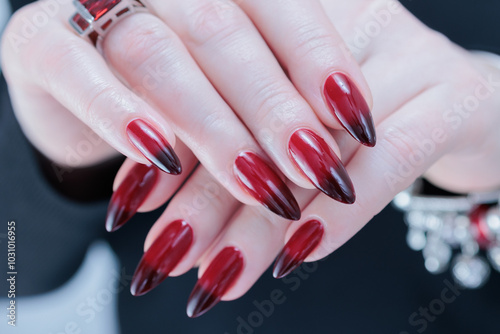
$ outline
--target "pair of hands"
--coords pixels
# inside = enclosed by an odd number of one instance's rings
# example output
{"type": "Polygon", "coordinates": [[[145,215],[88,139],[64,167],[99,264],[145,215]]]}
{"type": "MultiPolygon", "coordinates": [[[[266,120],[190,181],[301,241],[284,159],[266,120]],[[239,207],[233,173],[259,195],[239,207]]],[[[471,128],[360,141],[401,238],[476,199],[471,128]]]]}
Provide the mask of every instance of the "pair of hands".
{"type": "Polygon", "coordinates": [[[136,13],[115,25],[102,42],[103,57],[89,44],[74,34],[66,22],[74,10],[69,2],[41,1],[25,7],[14,15],[3,37],[3,67],[17,116],[26,135],[39,150],[56,163],[80,168],[109,159],[118,151],[129,157],[118,173],[107,222],[109,230],[119,228],[133,213],[154,210],[171,198],[169,206],[150,231],[131,289],[134,294],[144,294],[170,275],[177,277],[198,264],[200,278],[188,302],[188,315],[199,316],[222,299],[231,300],[243,295],[281,252],[275,266],[274,276],[282,277],[303,261],[313,261],[328,255],[354,235],[398,193],[425,172],[430,181],[449,190],[461,192],[487,190],[499,186],[499,116],[496,110],[500,104],[500,73],[496,56],[466,52],[418,21],[396,1],[382,0],[265,1],[193,0],[149,1],[157,16],[136,13]],[[372,148],[375,138],[368,106],[371,110],[377,134],[377,145],[372,148]],[[152,162],[170,175],[140,164],[152,162]],[[276,174],[278,168],[289,181],[286,186],[276,174]],[[354,205],[341,204],[354,200],[351,182],[357,193],[354,205]],[[295,200],[302,210],[301,218],[294,222],[298,217],[295,200]],[[43,14],[51,18],[41,25],[43,14]],[[178,174],[180,159],[184,173],[178,174]],[[276,216],[260,204],[284,217],[276,216]],[[351,135],[367,145],[361,146],[351,135]]]}

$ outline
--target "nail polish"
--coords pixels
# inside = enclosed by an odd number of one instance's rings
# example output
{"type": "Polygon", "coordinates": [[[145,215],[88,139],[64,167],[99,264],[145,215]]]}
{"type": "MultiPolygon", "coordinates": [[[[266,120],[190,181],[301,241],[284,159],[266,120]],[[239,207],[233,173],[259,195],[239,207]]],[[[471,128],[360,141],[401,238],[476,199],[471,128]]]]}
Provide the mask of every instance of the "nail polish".
{"type": "Polygon", "coordinates": [[[366,101],[358,88],[349,77],[342,73],[336,72],[329,76],[326,81],[324,87],[324,95],[328,105],[333,113],[342,125],[356,140],[365,145],[371,147],[375,146],[376,142],[376,136],[374,124],[369,107],[366,101]]]}
{"type": "Polygon", "coordinates": [[[143,256],[134,274],[131,284],[131,291],[132,295],[137,296],[143,295],[153,289],[166,279],[171,272],[183,258],[190,248],[193,240],[193,232],[191,226],[183,220],[177,220],[168,225],[143,256]]]}
{"type": "Polygon", "coordinates": [[[302,225],[292,236],[276,259],[273,270],[273,276],[276,278],[283,278],[302,264],[309,254],[318,246],[322,239],[324,232],[323,226],[319,221],[311,220],[302,225]]]}
{"type": "Polygon", "coordinates": [[[292,193],[283,181],[269,165],[261,158],[257,155],[251,152],[242,152],[237,158],[235,162],[234,169],[235,174],[240,183],[248,192],[251,195],[272,212],[290,220],[300,220],[300,209],[298,204],[292,193]]]}
{"type": "Polygon", "coordinates": [[[205,313],[219,302],[223,296],[234,284],[239,277],[244,267],[244,261],[241,253],[236,247],[225,247],[214,259],[204,273],[195,286],[188,300],[187,307],[187,315],[192,318],[197,317],[205,313]]]}
{"type": "Polygon", "coordinates": [[[108,207],[105,226],[108,232],[113,232],[117,230],[127,222],[134,215],[150,193],[154,187],[157,181],[159,172],[155,166],[151,165],[136,164],[129,172],[112,196],[108,207]]]}
{"type": "Polygon", "coordinates": [[[327,195],[336,200],[344,203],[351,204],[355,202],[355,191],[351,180],[341,161],[328,145],[325,140],[312,131],[307,129],[299,129],[292,134],[289,143],[289,152],[295,164],[302,172],[316,187],[327,195]]]}
{"type": "Polygon", "coordinates": [[[161,170],[169,174],[178,175],[182,172],[181,164],[174,150],[161,134],[145,121],[139,119],[135,119],[128,124],[126,131],[130,141],[151,163],[155,165],[161,170]]]}

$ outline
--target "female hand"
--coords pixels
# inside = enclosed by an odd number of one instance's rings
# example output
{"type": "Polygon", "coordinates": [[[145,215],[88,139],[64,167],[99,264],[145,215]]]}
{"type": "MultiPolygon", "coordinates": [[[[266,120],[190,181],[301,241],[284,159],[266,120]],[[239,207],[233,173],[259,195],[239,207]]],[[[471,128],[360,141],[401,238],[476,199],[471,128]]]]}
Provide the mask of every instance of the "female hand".
{"type": "Polygon", "coordinates": [[[338,157],[339,148],[325,125],[336,129],[346,128],[357,140],[368,146],[375,145],[375,135],[370,112],[371,96],[356,61],[338,47],[344,43],[317,1],[270,2],[263,0],[242,2],[238,5],[228,0],[150,0],[150,9],[157,14],[138,13],[122,19],[107,32],[100,46],[107,64],[93,46],[76,35],[67,22],[76,9],[68,2],[61,4],[43,0],[29,5],[15,14],[5,32],[2,59],[16,114],[26,135],[41,152],[54,162],[69,166],[94,164],[107,158],[116,150],[139,163],[152,163],[165,172],[176,175],[181,172],[180,162],[174,150],[176,134],[210,173],[238,200],[249,205],[261,204],[280,216],[294,220],[300,219],[300,211],[295,199],[273,165],[298,186],[311,189],[315,186],[334,199],[346,203],[354,203],[355,195],[351,181],[338,157]],[[318,151],[308,145],[312,137],[326,144],[318,151]],[[315,166],[309,163],[311,157],[323,157],[315,166]],[[87,145],[89,136],[99,145],[87,145]],[[272,19],[268,13],[281,13],[272,19]],[[286,68],[290,81],[282,68],[286,68]]]}
{"type": "MultiPolygon", "coordinates": [[[[373,111],[379,143],[372,149],[354,145],[345,134],[333,131],[358,194],[357,202],[349,207],[333,201],[319,192],[291,186],[303,210],[301,221],[290,223],[257,207],[242,206],[216,183],[213,177],[201,166],[175,197],[150,232],[145,244],[145,253],[134,278],[132,288],[134,294],[146,293],[169,275],[179,275],[199,264],[199,280],[188,302],[188,316],[201,315],[221,300],[232,300],[244,294],[273,261],[282,245],[286,243],[275,264],[274,277],[283,277],[304,261],[318,260],[334,251],[350,239],[400,191],[406,188],[423,173],[438,186],[457,192],[488,190],[499,187],[500,147],[499,132],[500,116],[497,110],[500,105],[500,69],[498,57],[466,51],[425,26],[394,1],[342,0],[325,0],[322,5],[348,43],[373,89],[374,103],[373,111]]],[[[121,172],[117,180],[118,185],[125,173],[121,172]]]]}

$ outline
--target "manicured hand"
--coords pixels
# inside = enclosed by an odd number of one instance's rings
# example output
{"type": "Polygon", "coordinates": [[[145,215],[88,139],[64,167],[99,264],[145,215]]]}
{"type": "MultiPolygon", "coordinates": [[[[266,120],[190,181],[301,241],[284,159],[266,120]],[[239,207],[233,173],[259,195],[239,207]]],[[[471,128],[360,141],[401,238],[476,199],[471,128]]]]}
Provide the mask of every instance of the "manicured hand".
{"type": "MultiPolygon", "coordinates": [[[[147,292],[167,277],[180,275],[198,264],[200,278],[188,302],[187,313],[193,317],[201,315],[221,300],[233,300],[243,295],[278,256],[274,266],[274,277],[284,277],[304,261],[313,261],[323,258],[343,245],[375,215],[385,207],[396,194],[407,187],[422,174],[439,186],[452,191],[464,192],[494,189],[500,185],[500,133],[498,129],[500,125],[500,62],[497,56],[466,51],[425,26],[394,1],[349,0],[324,0],[323,7],[346,40],[372,88],[374,103],[373,113],[378,137],[377,147],[373,148],[356,145],[345,132],[331,131],[340,146],[343,158],[357,192],[357,202],[349,206],[334,201],[319,191],[290,186],[302,210],[302,218],[293,224],[259,207],[242,205],[201,165],[175,197],[151,230],[145,242],[145,254],[132,283],[132,292],[137,295],[147,292]]],[[[311,146],[320,147],[324,144],[310,135],[311,146]]],[[[118,185],[128,172],[122,171],[117,180],[118,185]]],[[[156,197],[152,202],[161,203],[165,201],[156,197]]],[[[150,205],[147,197],[144,207],[150,205]]]]}
{"type": "MultiPolygon", "coordinates": [[[[126,17],[110,28],[100,45],[104,59],[91,43],[77,36],[67,22],[75,10],[69,1],[59,6],[43,25],[32,21],[46,14],[48,2],[43,0],[26,6],[14,15],[3,37],[2,62],[16,114],[26,135],[39,150],[54,162],[74,167],[94,164],[114,154],[115,150],[140,163],[151,163],[164,172],[175,175],[181,173],[181,162],[175,150],[177,137],[189,148],[209,173],[238,200],[249,205],[262,205],[279,216],[296,221],[301,215],[296,200],[283,180],[283,175],[297,185],[309,189],[317,188],[336,200],[345,203],[354,203],[355,191],[340,159],[339,147],[328,129],[346,129],[356,140],[368,146],[375,145],[375,133],[370,111],[372,97],[356,60],[343,49],[344,42],[317,0],[269,1],[191,0],[149,1],[151,11],[157,14],[137,13],[126,17]],[[106,142],[89,148],[81,144],[95,134],[106,142]],[[25,33],[27,25],[36,28],[30,36],[25,33]]],[[[111,2],[89,0],[82,3],[97,12],[111,2]]]]}

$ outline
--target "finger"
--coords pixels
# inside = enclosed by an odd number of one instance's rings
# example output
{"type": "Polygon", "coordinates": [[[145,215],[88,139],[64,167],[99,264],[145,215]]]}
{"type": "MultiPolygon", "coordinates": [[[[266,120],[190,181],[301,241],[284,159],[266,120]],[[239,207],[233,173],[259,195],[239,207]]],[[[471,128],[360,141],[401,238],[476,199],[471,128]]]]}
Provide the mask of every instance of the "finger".
{"type": "Polygon", "coordinates": [[[343,127],[358,141],[368,146],[374,146],[376,141],[373,121],[370,113],[371,97],[368,86],[355,60],[348,51],[349,50],[324,11],[318,0],[307,1],[295,0],[283,2],[276,1],[255,0],[257,1],[243,1],[239,4],[251,18],[265,38],[283,65],[287,70],[292,81],[302,95],[310,104],[324,123],[335,128],[343,127]]]}
{"type": "Polygon", "coordinates": [[[180,37],[212,83],[239,116],[260,144],[290,180],[303,187],[311,188],[311,182],[332,197],[349,203],[354,200],[353,188],[349,188],[350,181],[339,160],[336,158],[335,168],[330,169],[334,174],[328,173],[318,176],[318,167],[311,170],[304,159],[312,149],[304,144],[304,133],[324,139],[326,151],[317,152],[321,155],[335,155],[334,151],[338,152],[338,148],[327,129],[322,125],[309,105],[301,96],[285,75],[276,59],[256,28],[243,11],[234,2],[223,0],[188,0],[184,1],[158,1],[153,3],[155,10],[160,16],[180,37]],[[295,145],[298,140],[302,145],[295,145]],[[331,183],[335,186],[324,186],[331,183]],[[339,181],[343,186],[338,186],[339,181]]]}
{"type": "Polygon", "coordinates": [[[169,275],[176,276],[186,272],[193,267],[198,259],[217,237],[224,226],[240,203],[211,176],[203,166],[199,166],[196,171],[186,184],[173,199],[166,210],[151,229],[146,240],[144,249],[145,253],[138,266],[131,284],[131,291],[133,295],[143,295],[158,285],[169,275]]]}
{"type": "Polygon", "coordinates": [[[170,175],[165,173],[161,173],[154,165],[147,165],[139,164],[130,159],[126,160],[115,177],[114,187],[114,191],[108,207],[105,226],[108,232],[116,231],[138,212],[147,212],[155,209],[167,202],[189,177],[191,172],[197,164],[197,160],[191,152],[180,140],[177,145],[177,151],[184,164],[184,173],[180,176],[170,175]]]}
{"type": "Polygon", "coordinates": [[[259,202],[275,213],[290,219],[297,219],[300,215],[295,199],[285,184],[266,160],[265,155],[248,131],[212,86],[177,36],[159,19],[149,14],[143,13],[126,17],[110,30],[103,42],[103,51],[110,64],[130,86],[137,90],[146,89],[148,100],[158,108],[174,127],[180,138],[193,152],[204,166],[239,200],[254,206],[259,202]],[[256,178],[254,173],[260,173],[263,178],[256,178]],[[152,73],[159,76],[153,79],[152,73]]]}
{"type": "MultiPolygon", "coordinates": [[[[284,239],[284,234],[289,224],[281,218],[270,215],[265,211],[257,207],[244,206],[239,211],[230,221],[214,246],[203,256],[198,274],[199,279],[188,300],[187,313],[191,317],[197,317],[203,314],[213,307],[221,300],[230,300],[238,298],[246,292],[269,266],[279,250],[284,239]]],[[[295,194],[302,205],[307,204],[317,191],[296,188],[295,194]]]]}
{"type": "Polygon", "coordinates": [[[322,0],[322,5],[327,15],[339,31],[349,47],[349,51],[361,64],[362,71],[371,89],[373,97],[373,106],[372,113],[376,124],[380,123],[396,110],[402,107],[405,103],[436,84],[433,76],[425,75],[415,75],[408,81],[408,69],[426,68],[426,73],[432,73],[441,70],[442,62],[449,63],[450,59],[445,59],[441,62],[437,61],[436,54],[431,55],[421,51],[427,49],[434,49],[446,43],[445,38],[428,29],[422,29],[423,24],[407,11],[400,2],[389,0],[377,0],[368,2],[364,0],[353,0],[347,2],[322,0]],[[408,44],[406,36],[416,34],[418,30],[418,37],[408,44]],[[405,29],[405,34],[400,30],[405,29]],[[397,57],[393,56],[396,51],[397,57]]]}
{"type": "Polygon", "coordinates": [[[291,225],[287,233],[287,240],[292,240],[296,233],[300,233],[301,228],[305,222],[316,220],[322,223],[324,227],[324,235],[317,249],[308,249],[309,254],[302,254],[300,258],[294,259],[290,255],[287,267],[296,267],[305,257],[309,261],[317,260],[329,254],[345,243],[390,202],[395,195],[409,186],[416,178],[422,174],[440,157],[450,151],[459,135],[456,131],[451,131],[450,126],[444,120],[440,110],[446,110],[446,106],[437,104],[431,105],[427,101],[439,101],[446,92],[441,88],[435,88],[425,92],[418,98],[410,102],[388,118],[377,128],[379,135],[379,143],[375,149],[360,149],[351,160],[347,167],[359,192],[357,202],[350,207],[341,207],[335,203],[329,203],[321,195],[316,197],[304,211],[302,220],[291,225]],[[421,117],[424,111],[427,117],[421,117]]]}
{"type": "MultiPolygon", "coordinates": [[[[166,172],[175,174],[180,172],[180,166],[172,147],[175,143],[175,136],[165,119],[146,103],[122,84],[111,72],[102,58],[91,45],[70,32],[68,25],[61,20],[54,19],[40,29],[36,37],[29,40],[28,45],[21,45],[16,61],[31,77],[31,84],[41,88],[86,124],[102,138],[117,150],[135,160],[144,163],[150,161],[166,172]],[[155,142],[150,145],[143,145],[142,138],[148,135],[155,138],[155,142]],[[144,121],[140,124],[134,121],[139,118],[144,121]]],[[[18,13],[13,21],[13,31],[21,30],[25,18],[41,10],[39,2],[18,13]]],[[[60,16],[68,17],[70,10],[67,6],[61,6],[60,16]]],[[[11,50],[13,56],[17,55],[15,50],[11,50]]]]}

